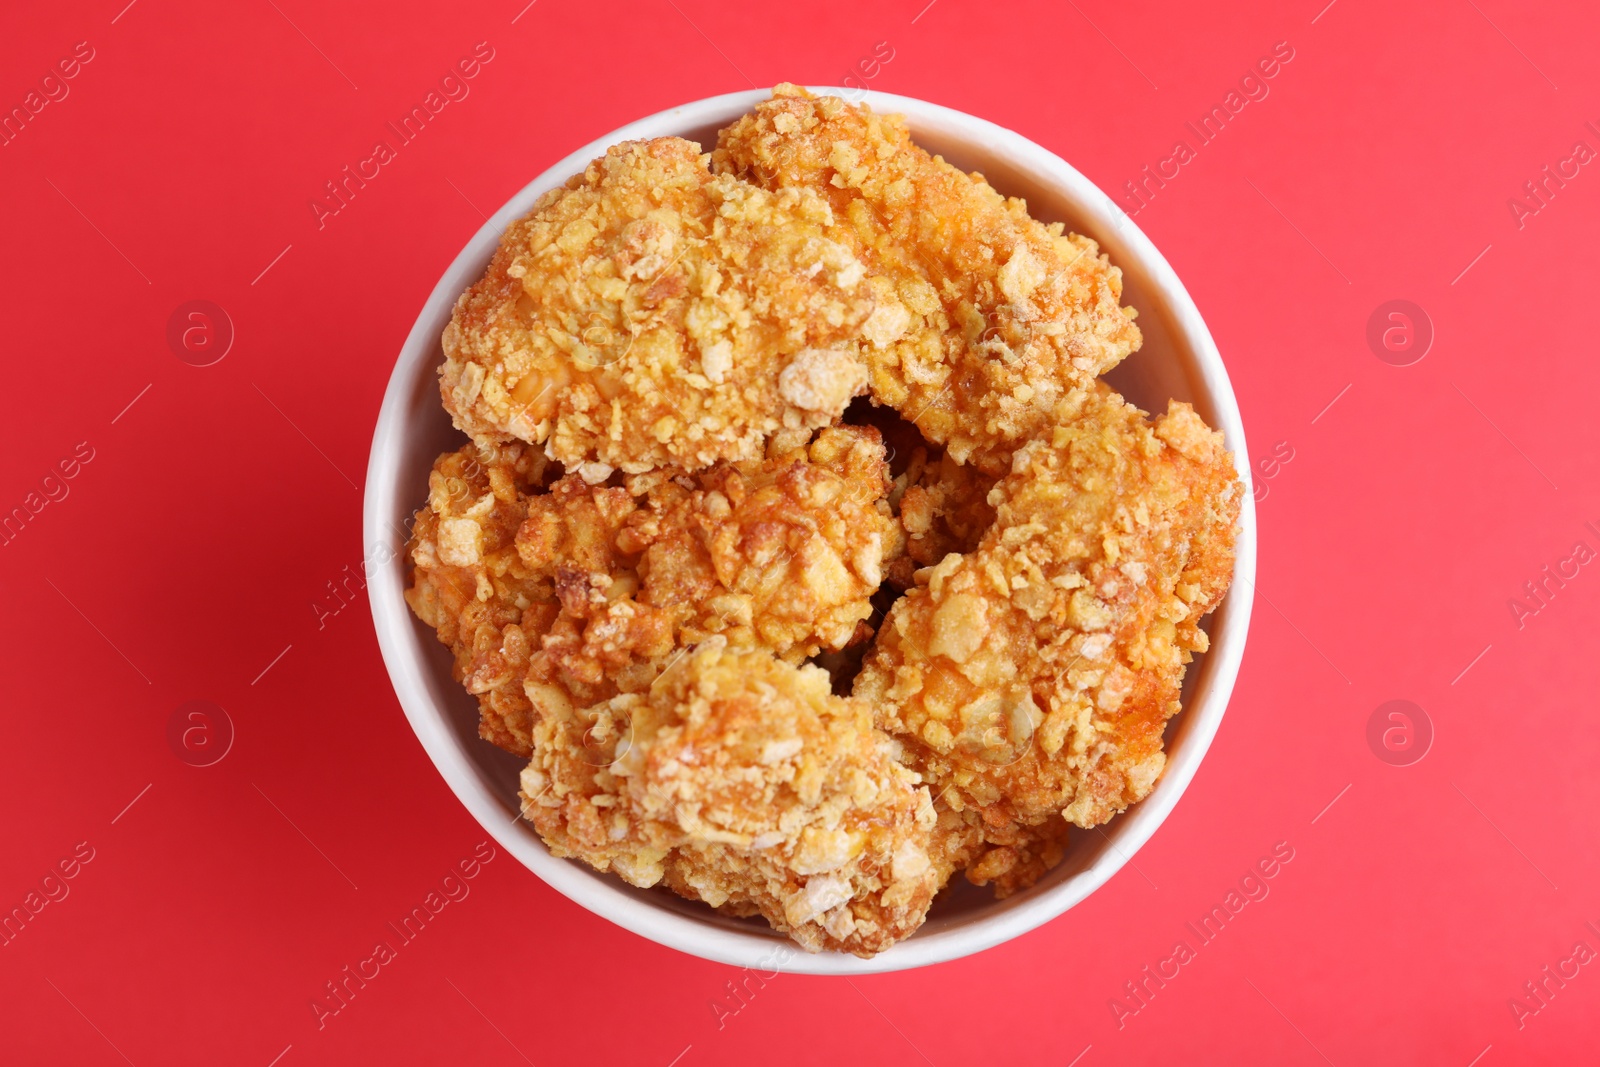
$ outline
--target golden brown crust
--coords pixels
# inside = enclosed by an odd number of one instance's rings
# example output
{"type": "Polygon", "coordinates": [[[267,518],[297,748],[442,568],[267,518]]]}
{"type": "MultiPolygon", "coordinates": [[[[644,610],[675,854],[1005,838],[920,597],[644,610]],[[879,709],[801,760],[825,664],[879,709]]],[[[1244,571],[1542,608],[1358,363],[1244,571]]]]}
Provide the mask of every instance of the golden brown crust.
{"type": "Polygon", "coordinates": [[[863,330],[873,397],[896,408],[960,462],[975,461],[998,473],[1014,447],[1044,431],[1056,405],[1135,350],[1141,341],[1131,310],[1121,307],[1121,274],[1089,239],[1031,219],[1022,200],[1001,198],[979,174],[965,174],[912,143],[905,119],[784,84],[768,100],[721,132],[713,159],[715,169],[772,189],[809,189],[829,198],[841,232],[874,275],[879,292],[872,319],[863,330]]]}
{"type": "Polygon", "coordinates": [[[570,474],[539,491],[517,465],[544,464],[526,445],[467,447],[441,457],[432,476],[429,506],[420,516],[413,535],[414,584],[406,597],[456,655],[458,678],[481,700],[483,737],[522,756],[530,754],[530,712],[539,705],[582,707],[648,686],[674,651],[718,634],[737,647],[762,647],[795,661],[848,643],[872,610],[869,598],[881,581],[883,542],[893,523],[884,499],[889,486],[881,439],[872,428],[830,427],[791,452],[775,439],[768,459],[738,465],[722,464],[694,474],[669,469],[633,476],[619,486],[591,486],[570,474]]]}
{"type": "Polygon", "coordinates": [[[760,650],[733,651],[716,638],[673,664],[649,691],[571,714],[542,715],[536,729],[536,755],[521,778],[525,813],[557,856],[574,856],[643,887],[663,883],[679,894],[742,914],[758,913],[809,951],[832,949],[869,957],[916,930],[943,881],[930,856],[935,815],[928,792],[893,758],[865,703],[832,695],[825,671],[809,666],[793,667],[760,650]],[[599,736],[610,743],[604,751],[581,739],[599,736]]]}
{"type": "Polygon", "coordinates": [[[417,514],[408,549],[415,581],[404,595],[417,617],[435,629],[441,641],[453,652],[455,677],[480,701],[480,736],[503,748],[527,755],[531,728],[531,709],[523,688],[530,656],[552,620],[557,606],[550,577],[523,564],[514,541],[527,515],[529,495],[537,491],[549,467],[545,458],[521,442],[477,448],[471,445],[439,457],[430,475],[428,504],[417,514]]]}
{"type": "Polygon", "coordinates": [[[617,145],[507,230],[485,276],[462,295],[443,337],[442,396],[458,427],[482,443],[518,439],[547,446],[550,456],[597,483],[615,468],[634,474],[669,465],[696,471],[720,460],[759,460],[766,437],[781,429],[814,429],[831,423],[866,382],[850,342],[873,308],[872,292],[857,256],[828,235],[833,221],[827,201],[810,190],[767,191],[729,177],[711,175],[697,145],[676,137],[617,145]]]}
{"type": "Polygon", "coordinates": [[[989,494],[998,518],[974,553],[953,555],[917,574],[918,585],[894,606],[853,689],[873,704],[880,726],[904,741],[907,758],[952,809],[980,809],[991,824],[1031,825],[1058,813],[1077,826],[1095,826],[1148,793],[1164,763],[1161,742],[1165,721],[1176,712],[1184,665],[1208,644],[1198,621],[1218,602],[1232,572],[1232,535],[1240,502],[1239,486],[1220,436],[1207,429],[1188,406],[1175,403],[1152,427],[1136,409],[1103,387],[1062,405],[1053,435],[1017,450],[1012,470],[989,494]]]}
{"type": "Polygon", "coordinates": [[[974,467],[957,464],[948,454],[916,447],[904,472],[896,477],[889,497],[902,531],[886,569],[888,580],[901,590],[912,587],[914,570],[935,564],[949,554],[970,552],[994,522],[995,512],[986,499],[996,480],[974,467]]]}
{"type": "Polygon", "coordinates": [[[969,809],[963,812],[942,811],[940,825],[954,827],[948,833],[962,851],[959,866],[973,885],[992,887],[996,897],[1003,899],[1036,883],[1060,863],[1071,831],[1071,825],[1059,816],[1051,816],[1034,826],[1024,826],[1002,818],[990,819],[995,813],[969,809]]]}

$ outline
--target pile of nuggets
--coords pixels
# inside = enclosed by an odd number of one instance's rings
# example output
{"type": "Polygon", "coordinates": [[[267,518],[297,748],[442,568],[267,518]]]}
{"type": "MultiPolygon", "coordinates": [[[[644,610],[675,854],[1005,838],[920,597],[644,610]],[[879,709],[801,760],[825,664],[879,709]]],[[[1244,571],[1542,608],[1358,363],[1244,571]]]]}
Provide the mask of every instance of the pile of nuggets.
{"type": "Polygon", "coordinates": [[[457,677],[480,702],[482,737],[523,758],[522,812],[552,850],[644,887],[659,885],[735,916],[761,916],[804,948],[871,956],[913,933],[956,871],[1004,896],[1030,886],[1061,860],[1069,826],[1095,827],[1148,794],[1164,766],[1162,739],[1191,656],[1208,648],[1200,623],[1229,585],[1241,489],[1223,440],[1182,402],[1152,421],[1097,378],[1141,344],[1133,309],[1121,306],[1121,276],[1091,240],[1030,219],[1025,206],[916,146],[903,119],[788,85],[721,133],[713,154],[676,137],[616,145],[508,229],[484,277],[462,295],[443,337],[443,404],[471,443],[438,459],[413,533],[411,607],[453,652],[457,677]]]}

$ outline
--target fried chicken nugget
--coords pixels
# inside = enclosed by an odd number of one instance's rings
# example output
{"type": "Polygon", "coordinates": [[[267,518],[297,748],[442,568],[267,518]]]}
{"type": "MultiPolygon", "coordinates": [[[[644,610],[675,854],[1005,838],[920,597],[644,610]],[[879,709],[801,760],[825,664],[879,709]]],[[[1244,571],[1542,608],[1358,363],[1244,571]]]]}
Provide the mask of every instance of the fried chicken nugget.
{"type": "Polygon", "coordinates": [[[1173,402],[1154,424],[1103,385],[1061,403],[1052,433],[1017,450],[1011,470],[988,495],[998,517],[974,553],[953,555],[917,574],[918,585],[893,607],[853,691],[876,708],[879,726],[903,741],[908,763],[928,781],[943,806],[981,813],[988,833],[1012,823],[1033,828],[1058,815],[1081,827],[1094,827],[1148,794],[1163,767],[1162,728],[1177,710],[1185,663],[1209,645],[1199,620],[1219,602],[1231,577],[1241,487],[1222,441],[1186,404],[1173,402]]]}
{"type": "Polygon", "coordinates": [[[928,790],[892,756],[889,739],[873,728],[867,704],[831,694],[827,673],[811,665],[791,666],[760,650],[735,651],[713,638],[667,670],[647,693],[625,695],[583,711],[540,715],[533,758],[521,778],[524,813],[557,856],[574,856],[640,886],[661,885],[737,914],[759,914],[810,952],[831,949],[869,957],[914,932],[949,872],[930,858],[935,816],[928,790]],[[586,758],[598,736],[609,744],[606,763],[586,758]]]}
{"type": "Polygon", "coordinates": [[[849,248],[826,235],[834,226],[828,201],[810,189],[770,192],[726,176],[713,176],[697,145],[676,137],[616,145],[508,229],[484,277],[463,293],[442,338],[441,395],[457,426],[483,444],[518,439],[547,446],[548,455],[597,484],[615,468],[631,474],[670,465],[696,471],[720,460],[747,461],[761,459],[765,438],[779,429],[811,429],[830,424],[865,384],[865,372],[849,344],[874,308],[863,265],[849,248]]]}
{"type": "Polygon", "coordinates": [[[623,552],[640,552],[638,571],[649,602],[684,617],[682,644],[696,643],[719,632],[737,646],[762,646],[797,660],[850,642],[871,611],[868,600],[881,582],[884,542],[893,521],[885,498],[890,486],[881,435],[873,428],[840,426],[823,429],[802,449],[787,452],[775,438],[768,460],[758,464],[722,465],[690,478],[660,471],[628,478],[629,491],[649,497],[650,508],[632,517],[616,542],[623,552]]]}
{"type": "Polygon", "coordinates": [[[1002,198],[979,174],[965,174],[913,143],[905,120],[783,83],[768,100],[721,132],[712,166],[770,189],[808,188],[828,197],[842,232],[876,278],[877,304],[863,330],[872,397],[895,408],[962,464],[974,460],[997,474],[1016,445],[1048,431],[1056,405],[1135,350],[1141,341],[1132,309],[1121,307],[1122,277],[1091,239],[1031,219],[1022,200],[1002,198]]]}
{"type": "Polygon", "coordinates": [[[407,550],[413,562],[413,584],[404,594],[415,615],[430,627],[453,653],[455,678],[480,701],[480,736],[500,747],[526,755],[531,709],[523,684],[529,659],[540,635],[547,631],[558,609],[551,576],[524,566],[513,542],[527,515],[530,496],[541,489],[550,464],[533,447],[516,442],[466,447],[439,457],[430,473],[428,503],[416,516],[407,550]]]}
{"type": "Polygon", "coordinates": [[[883,544],[893,524],[887,503],[888,471],[880,435],[872,428],[830,427],[792,450],[775,437],[766,459],[746,464],[721,464],[693,475],[671,468],[625,479],[623,485],[592,486],[569,474],[542,490],[523,468],[545,462],[524,444],[466,446],[439,459],[430,478],[430,502],[416,523],[411,548],[415,577],[407,597],[415,612],[455,653],[457,677],[480,699],[482,737],[521,756],[530,754],[534,710],[545,707],[567,711],[648,687],[675,650],[719,634],[736,647],[761,647],[795,661],[849,643],[873,609],[869,599],[881,581],[883,544]]]}

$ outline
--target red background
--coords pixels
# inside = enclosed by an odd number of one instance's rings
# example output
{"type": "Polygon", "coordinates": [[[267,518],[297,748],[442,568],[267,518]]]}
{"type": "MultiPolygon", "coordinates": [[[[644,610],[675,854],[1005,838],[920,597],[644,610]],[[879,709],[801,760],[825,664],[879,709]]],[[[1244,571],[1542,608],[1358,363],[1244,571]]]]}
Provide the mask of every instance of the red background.
{"type": "Polygon", "coordinates": [[[1508,1002],[1581,941],[1600,951],[1600,865],[1593,688],[1600,568],[1586,567],[1520,628],[1506,602],[1600,524],[1592,318],[1600,177],[1586,166],[1520,227],[1506,202],[1600,123],[1592,10],[1472,0],[1409,8],[1358,0],[1182,5],[886,0],[817,4],[483,0],[461,5],[106,0],[82,6],[11,5],[0,19],[0,103],[9,110],[80,40],[95,57],[0,155],[10,385],[0,403],[0,510],[19,506],[81,441],[95,457],[0,553],[9,728],[0,757],[0,908],[16,907],[80,841],[95,849],[69,887],[0,952],[3,1061],[76,1064],[611,1063],[1068,1063],[1504,1064],[1570,1061],[1600,1038],[1600,968],[1584,967],[1522,1023],[1508,1002]],[[720,1024],[712,1003],[735,972],[640,940],[568,903],[504,855],[320,1031],[310,1001],[485,837],[436,775],[393,699],[362,597],[321,623],[313,606],[361,555],[360,486],[379,398],[402,340],[443,267],[494,208],[561,155],[622,123],[683,101],[782,80],[837,84],[882,41],[894,52],[868,84],[986,116],[1050,147],[1110,191],[1156,160],[1281,40],[1294,60],[1137,218],[1191,288],[1229,365],[1257,462],[1293,450],[1262,484],[1256,623],[1228,717],[1188,795],[1135,862],[1082,905],[1033,933],[966,961],[856,980],[779,976],[720,1024]],[[320,231],[306,203],[482,40],[496,56],[429,128],[320,231]],[[1122,1025],[1108,1004],[1280,841],[1295,857],[1222,935],[1122,1025]],[[191,699],[221,704],[238,732],[227,758],[207,768],[182,763],[167,740],[173,710],[191,699]],[[1368,350],[1367,317],[1394,297],[1425,308],[1436,338],[1420,363],[1391,367],[1368,350]],[[237,339],[215,366],[186,365],[167,346],[167,318],[193,298],[224,307],[237,339]],[[1420,704],[1436,734],[1420,763],[1391,767],[1368,748],[1367,718],[1391,698],[1420,704]]]}

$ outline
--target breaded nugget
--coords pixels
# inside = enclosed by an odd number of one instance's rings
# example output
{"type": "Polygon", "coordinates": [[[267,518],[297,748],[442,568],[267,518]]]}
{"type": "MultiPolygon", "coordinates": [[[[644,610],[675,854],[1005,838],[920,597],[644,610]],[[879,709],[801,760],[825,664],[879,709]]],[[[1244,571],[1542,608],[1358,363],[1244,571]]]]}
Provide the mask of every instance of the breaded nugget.
{"type": "Polygon", "coordinates": [[[541,489],[549,462],[530,446],[515,442],[478,448],[471,445],[439,457],[430,473],[428,503],[416,516],[408,548],[413,566],[413,585],[404,594],[413,611],[454,654],[454,676],[480,701],[480,736],[503,748],[526,755],[532,710],[523,687],[530,656],[558,610],[551,575],[525,566],[516,550],[514,540],[527,515],[530,496],[541,489]]]}
{"type": "Polygon", "coordinates": [[[1131,310],[1121,307],[1122,275],[1099,251],[1095,241],[1031,219],[1022,200],[1001,198],[979,174],[965,174],[911,142],[905,119],[785,84],[767,101],[720,133],[713,168],[772,189],[809,189],[827,197],[847,239],[876,278],[877,304],[863,330],[873,398],[894,407],[961,463],[974,461],[999,474],[1015,446],[1048,430],[1055,406],[1138,348],[1141,339],[1131,310]]]}
{"type": "Polygon", "coordinates": [[[975,551],[917,573],[918,586],[895,604],[853,689],[873,705],[880,726],[904,742],[907,761],[951,809],[981,811],[988,827],[1036,825],[1057,813],[1076,826],[1095,827],[1148,793],[1164,765],[1161,732],[1176,711],[1185,664],[1209,644],[1199,620],[1219,602],[1231,576],[1241,489],[1220,435],[1208,429],[1188,405],[1174,402],[1154,424],[1103,385],[1061,403],[1050,435],[1016,450],[1011,471],[989,493],[998,517],[975,551]]]}
{"type": "Polygon", "coordinates": [[[415,580],[407,601],[456,654],[458,678],[481,700],[483,737],[520,755],[529,755],[532,711],[543,706],[569,711],[649,686],[674,651],[719,633],[736,647],[760,647],[794,660],[848,644],[872,610],[870,599],[881,581],[883,543],[893,524],[886,499],[889,484],[880,435],[872,428],[830,427],[792,451],[775,438],[768,459],[742,464],[721,464],[695,474],[669,469],[623,479],[624,484],[592,486],[570,474],[535,492],[516,464],[543,463],[527,445],[468,446],[440,458],[430,479],[430,502],[416,524],[411,550],[415,580]]]}
{"type": "Polygon", "coordinates": [[[521,777],[524,812],[557,856],[574,856],[642,887],[663,883],[682,895],[742,914],[758,913],[809,951],[831,949],[870,957],[916,930],[943,880],[930,855],[935,815],[927,789],[891,755],[889,739],[873,728],[866,703],[832,695],[826,673],[813,666],[791,666],[760,650],[734,651],[715,638],[672,665],[647,693],[625,695],[582,711],[540,715],[532,761],[521,777]]]}
{"type": "Polygon", "coordinates": [[[804,448],[786,452],[775,438],[767,460],[757,464],[722,465],[692,477],[657,471],[627,479],[631,492],[648,498],[649,507],[631,518],[617,540],[620,550],[639,553],[638,572],[646,601],[683,618],[681,644],[695,643],[720,632],[735,646],[761,646],[795,659],[846,646],[871,612],[869,599],[882,581],[883,542],[893,522],[885,497],[890,486],[881,438],[874,428],[841,426],[821,430],[804,448]]]}
{"type": "Polygon", "coordinates": [[[508,229],[484,277],[462,295],[443,337],[442,396],[457,426],[483,444],[516,439],[546,446],[550,456],[596,484],[615,468],[632,474],[670,465],[693,471],[722,460],[749,461],[761,458],[766,437],[781,429],[812,429],[831,423],[866,382],[851,342],[873,308],[863,265],[849,248],[826,235],[834,226],[828,202],[813,190],[798,188],[773,193],[726,176],[713,176],[697,145],[675,137],[616,145],[508,229]]]}

